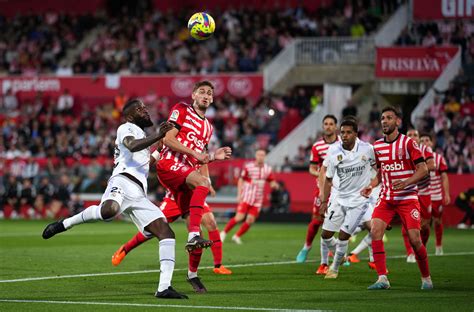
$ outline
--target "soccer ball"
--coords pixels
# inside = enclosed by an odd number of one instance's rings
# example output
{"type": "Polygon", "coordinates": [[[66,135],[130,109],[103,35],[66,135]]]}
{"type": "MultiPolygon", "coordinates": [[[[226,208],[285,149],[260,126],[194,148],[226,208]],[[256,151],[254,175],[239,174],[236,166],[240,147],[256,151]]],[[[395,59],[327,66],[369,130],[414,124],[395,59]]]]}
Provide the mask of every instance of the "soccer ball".
{"type": "Polygon", "coordinates": [[[215,29],[215,22],[211,15],[204,12],[199,12],[192,15],[188,22],[188,29],[191,35],[194,39],[201,40],[205,40],[211,37],[215,29]]]}

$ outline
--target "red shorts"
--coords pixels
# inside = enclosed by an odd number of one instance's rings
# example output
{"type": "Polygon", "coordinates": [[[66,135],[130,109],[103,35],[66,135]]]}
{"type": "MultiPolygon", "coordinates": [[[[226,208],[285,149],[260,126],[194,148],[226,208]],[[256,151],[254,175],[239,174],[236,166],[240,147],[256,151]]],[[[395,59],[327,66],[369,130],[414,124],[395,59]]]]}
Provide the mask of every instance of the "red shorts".
{"type": "Polygon", "coordinates": [[[431,219],[431,213],[432,209],[431,200],[431,196],[429,195],[418,195],[420,206],[421,218],[424,219],[431,219]]]}
{"type": "Polygon", "coordinates": [[[167,188],[173,195],[177,203],[181,209],[183,214],[187,213],[189,209],[189,203],[194,192],[187,186],[186,181],[187,176],[197,169],[195,168],[175,162],[174,160],[160,160],[156,165],[158,178],[163,186],[167,188]]]}
{"type": "MultiPolygon", "coordinates": [[[[161,204],[159,208],[161,209],[167,219],[168,223],[172,223],[177,220],[180,216],[185,217],[187,211],[183,214],[175,201],[169,198],[165,198],[161,204]]],[[[205,202],[203,209],[204,209],[203,214],[207,213],[212,212],[208,204],[206,203],[205,202]]]]}
{"type": "Polygon", "coordinates": [[[432,201],[432,216],[436,218],[440,218],[442,216],[443,208],[442,200],[438,200],[440,201],[432,201]]]}
{"type": "Polygon", "coordinates": [[[318,189],[317,187],[314,193],[313,209],[312,210],[313,217],[319,216],[319,210],[321,205],[321,201],[319,197],[320,193],[319,187],[318,189]]]}
{"type": "Polygon", "coordinates": [[[237,206],[237,213],[253,215],[256,219],[259,216],[260,208],[250,205],[246,203],[242,202],[237,206]]]}
{"type": "Polygon", "coordinates": [[[372,219],[378,218],[384,221],[385,223],[390,224],[392,220],[396,213],[399,215],[402,222],[406,229],[420,229],[421,223],[419,200],[393,201],[388,201],[384,199],[379,199],[375,207],[373,212],[372,219]]]}

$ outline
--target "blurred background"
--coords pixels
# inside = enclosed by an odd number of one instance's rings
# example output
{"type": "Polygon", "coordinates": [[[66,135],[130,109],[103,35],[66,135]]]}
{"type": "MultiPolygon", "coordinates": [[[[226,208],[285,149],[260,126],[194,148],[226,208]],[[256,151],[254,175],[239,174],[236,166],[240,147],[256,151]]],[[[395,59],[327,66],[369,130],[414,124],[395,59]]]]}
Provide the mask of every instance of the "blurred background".
{"type": "MultiPolygon", "coordinates": [[[[214,106],[206,114],[216,128],[209,149],[232,145],[234,157],[231,161],[212,164],[210,170],[217,196],[209,199],[215,213],[224,217],[236,207],[236,183],[243,163],[253,157],[257,147],[269,150],[267,160],[277,173],[281,189],[267,194],[263,220],[308,221],[312,206],[315,179],[307,172],[312,144],[321,137],[321,120],[325,114],[358,116],[360,124],[360,138],[371,143],[382,136],[379,122],[381,109],[388,104],[399,106],[403,113],[403,132],[412,127],[432,135],[436,143],[435,151],[445,156],[448,165],[452,203],[444,212],[445,224],[454,225],[474,219],[472,194],[459,210],[458,195],[473,188],[474,42],[474,8],[470,1],[373,0],[227,1],[216,0],[198,1],[145,0],[131,1],[94,0],[70,2],[61,1],[1,0],[0,8],[0,218],[58,218],[68,216],[99,200],[112,170],[115,133],[120,122],[120,111],[127,99],[139,97],[146,103],[156,125],[167,118],[170,107],[180,100],[189,102],[193,84],[200,79],[209,79],[216,85],[214,106]],[[199,43],[188,36],[187,21],[193,12],[207,11],[217,22],[213,38],[199,43]]],[[[164,191],[151,171],[149,195],[157,201],[162,199],[164,191]]]]}

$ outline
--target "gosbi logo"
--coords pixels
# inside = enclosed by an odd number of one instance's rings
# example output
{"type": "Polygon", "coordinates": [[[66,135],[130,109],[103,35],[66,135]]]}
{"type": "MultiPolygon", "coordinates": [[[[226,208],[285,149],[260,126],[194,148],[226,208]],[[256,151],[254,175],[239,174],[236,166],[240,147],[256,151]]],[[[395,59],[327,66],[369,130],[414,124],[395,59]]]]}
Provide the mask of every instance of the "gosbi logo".
{"type": "Polygon", "coordinates": [[[385,171],[397,171],[404,170],[404,166],[403,162],[395,162],[391,164],[388,164],[382,163],[381,168],[385,171]]]}
{"type": "Polygon", "coordinates": [[[411,214],[411,217],[416,220],[419,220],[420,218],[420,214],[418,210],[417,209],[413,209],[410,214],[411,214]]]}
{"type": "Polygon", "coordinates": [[[194,132],[191,131],[187,133],[187,140],[194,142],[194,144],[198,147],[202,149],[204,148],[204,143],[200,140],[199,140],[194,132]]]}

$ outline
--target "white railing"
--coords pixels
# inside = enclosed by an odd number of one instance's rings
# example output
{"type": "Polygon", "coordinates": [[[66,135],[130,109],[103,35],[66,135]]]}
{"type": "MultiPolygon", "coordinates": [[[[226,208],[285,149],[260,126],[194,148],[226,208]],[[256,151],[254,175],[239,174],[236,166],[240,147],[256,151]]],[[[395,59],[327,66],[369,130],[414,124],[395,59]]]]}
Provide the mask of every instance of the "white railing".
{"type": "Polygon", "coordinates": [[[373,64],[375,61],[375,47],[373,38],[362,38],[356,39],[348,37],[340,37],[336,38],[296,38],[271,61],[264,69],[264,87],[266,91],[271,91],[276,84],[295,66],[300,65],[331,64],[373,64]]]}
{"type": "Polygon", "coordinates": [[[295,39],[287,46],[265,67],[263,71],[264,75],[264,90],[270,90],[291,70],[295,65],[296,60],[295,55],[295,48],[297,39],[295,39]]]}
{"type": "Polygon", "coordinates": [[[400,6],[397,10],[381,28],[377,32],[374,38],[375,40],[375,45],[378,47],[382,47],[391,46],[397,39],[400,35],[404,28],[406,28],[408,24],[409,16],[408,12],[409,6],[406,4],[400,6]]]}
{"type": "Polygon", "coordinates": [[[281,141],[270,152],[267,157],[267,162],[273,167],[281,165],[285,157],[288,156],[290,160],[295,157],[298,151],[298,146],[306,143],[308,138],[315,136],[320,127],[326,111],[325,107],[322,105],[318,105],[315,111],[313,112],[281,141]]]}
{"type": "Polygon", "coordinates": [[[452,60],[448,64],[432,86],[418,104],[413,111],[411,115],[411,120],[412,124],[416,127],[418,119],[422,117],[427,109],[433,104],[435,95],[435,90],[439,90],[443,91],[447,89],[451,80],[453,80],[458,73],[461,67],[461,51],[460,48],[452,60]]]}

